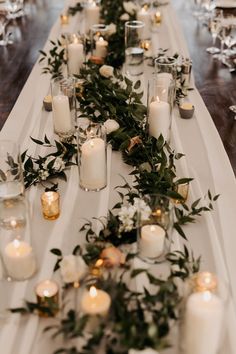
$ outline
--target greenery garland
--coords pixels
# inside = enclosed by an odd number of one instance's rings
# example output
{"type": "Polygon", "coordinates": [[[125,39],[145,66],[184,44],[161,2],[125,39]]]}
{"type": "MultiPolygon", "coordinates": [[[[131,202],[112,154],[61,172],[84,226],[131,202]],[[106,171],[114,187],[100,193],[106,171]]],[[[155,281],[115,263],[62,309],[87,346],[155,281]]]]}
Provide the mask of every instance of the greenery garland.
{"type": "MultiPolygon", "coordinates": [[[[116,70],[108,75],[104,75],[101,67],[90,63],[82,70],[78,78],[83,80],[83,87],[77,96],[80,106],[80,118],[87,117],[93,121],[103,123],[110,119],[117,120],[119,128],[109,134],[108,139],[114,149],[121,152],[124,162],[133,167],[134,185],[130,186],[127,182],[116,188],[121,199],[108,214],[107,220],[100,220],[102,227],[97,235],[93,228],[93,220],[88,220],[80,231],[86,233],[88,243],[82,248],[77,245],[72,253],[72,257],[80,257],[89,268],[83,278],[64,282],[63,303],[60,309],[62,316],[61,320],[55,319],[55,324],[44,329],[53,331],[53,336],[62,335],[70,342],[67,347],[58,349],[55,353],[80,354],[90,354],[102,346],[107,354],[127,354],[130,348],[141,350],[148,347],[160,350],[170,345],[168,337],[174,322],[178,319],[181,299],[177,283],[185,280],[199,269],[200,259],[195,260],[193,255],[185,246],[183,251],[176,251],[166,255],[165,263],[169,265],[169,272],[166,277],[154,276],[148,269],[133,269],[133,259],[137,255],[129,251],[126,257],[125,263],[120,263],[117,268],[98,267],[97,263],[103,251],[112,245],[119,246],[136,241],[136,224],[129,230],[122,229],[122,221],[119,217],[119,210],[125,205],[134,203],[135,198],[139,198],[146,193],[161,193],[182,202],[181,196],[177,192],[178,185],[191,182],[191,178],[177,179],[174,162],[184,155],[175,153],[160,135],[159,140],[149,136],[146,129],[146,107],[141,103],[142,93],[138,92],[140,85],[139,81],[134,84],[116,70]],[[98,317],[99,325],[88,335],[87,327],[91,316],[79,314],[74,306],[64,314],[64,306],[71,290],[77,292],[71,285],[87,286],[91,280],[112,295],[112,305],[107,318],[98,317]],[[152,293],[146,288],[141,292],[130,288],[126,278],[136,279],[144,273],[148,282],[154,289],[152,293]],[[74,338],[82,338],[84,343],[80,349],[70,344],[74,338]]],[[[77,147],[75,143],[67,143],[56,141],[51,143],[45,135],[43,141],[32,138],[35,143],[52,150],[49,154],[35,158],[28,156],[27,152],[23,152],[24,174],[26,188],[37,183],[48,184],[47,188],[57,189],[56,178],[66,179],[66,169],[76,164],[77,147]]],[[[115,23],[118,27],[110,46],[111,54],[108,59],[117,67],[123,63],[123,57],[115,53],[122,52],[120,45],[123,40],[123,23],[121,19],[124,9],[123,1],[102,0],[102,12],[106,24],[115,23]],[[116,6],[116,11],[111,10],[116,6]]],[[[176,205],[175,210],[176,218],[175,227],[182,237],[187,238],[181,226],[195,221],[203,212],[213,210],[213,204],[219,196],[213,197],[209,190],[204,204],[199,198],[190,206],[183,204],[176,205]]],[[[59,42],[50,42],[54,46],[48,54],[41,51],[43,58],[47,60],[47,66],[43,71],[58,76],[64,63],[64,50],[59,42]]],[[[56,310],[48,306],[43,308],[34,303],[26,301],[26,307],[12,309],[12,312],[30,313],[40,311],[52,316],[56,310]]],[[[57,256],[55,271],[62,268],[62,264],[65,257],[59,249],[53,249],[52,253],[57,256]]],[[[70,13],[82,10],[77,4],[76,9],[70,9],[70,13]]]]}

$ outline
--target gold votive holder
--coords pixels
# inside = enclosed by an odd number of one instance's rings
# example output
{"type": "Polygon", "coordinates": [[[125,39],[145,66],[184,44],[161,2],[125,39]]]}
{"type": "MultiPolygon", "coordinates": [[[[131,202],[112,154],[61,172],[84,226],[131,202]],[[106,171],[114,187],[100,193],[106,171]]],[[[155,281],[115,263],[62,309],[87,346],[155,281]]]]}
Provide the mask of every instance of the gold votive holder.
{"type": "Polygon", "coordinates": [[[188,198],[189,188],[189,183],[187,182],[185,183],[184,183],[177,185],[175,191],[176,189],[176,192],[183,198],[179,199],[173,199],[173,202],[176,204],[185,204],[188,198]]]}
{"type": "Polygon", "coordinates": [[[61,14],[60,17],[60,21],[61,25],[68,25],[69,23],[69,18],[68,14],[61,14]]]}
{"type": "Polygon", "coordinates": [[[58,192],[48,191],[49,192],[44,192],[41,196],[41,202],[43,215],[45,219],[50,220],[54,220],[58,218],[60,214],[60,196],[58,192]]]}
{"type": "Polygon", "coordinates": [[[37,303],[39,307],[38,311],[38,315],[42,317],[49,317],[54,316],[58,313],[59,309],[59,288],[58,284],[54,281],[50,280],[44,280],[42,281],[36,285],[35,290],[36,297],[37,299],[37,303]]]}

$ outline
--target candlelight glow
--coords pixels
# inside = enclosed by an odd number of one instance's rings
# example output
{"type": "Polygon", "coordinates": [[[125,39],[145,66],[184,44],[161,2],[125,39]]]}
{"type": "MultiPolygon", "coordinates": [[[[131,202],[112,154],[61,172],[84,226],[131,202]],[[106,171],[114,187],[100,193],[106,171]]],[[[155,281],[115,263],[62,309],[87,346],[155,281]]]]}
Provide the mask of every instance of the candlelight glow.
{"type": "Polygon", "coordinates": [[[91,298],[95,298],[97,295],[97,290],[95,286],[91,286],[89,292],[91,298]]]}
{"type": "Polygon", "coordinates": [[[207,272],[202,272],[197,275],[196,282],[197,290],[200,291],[212,291],[216,289],[217,287],[217,278],[213,273],[207,272]]]}

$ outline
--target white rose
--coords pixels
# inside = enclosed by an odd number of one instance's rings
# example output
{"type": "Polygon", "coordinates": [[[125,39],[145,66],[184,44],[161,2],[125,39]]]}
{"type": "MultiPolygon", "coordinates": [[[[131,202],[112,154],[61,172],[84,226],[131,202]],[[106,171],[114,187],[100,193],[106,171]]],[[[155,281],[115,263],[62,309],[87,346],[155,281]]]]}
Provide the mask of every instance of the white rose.
{"type": "Polygon", "coordinates": [[[123,2],[123,6],[126,12],[132,15],[133,14],[137,11],[137,6],[131,1],[127,1],[129,2],[123,2]]]}
{"type": "Polygon", "coordinates": [[[113,23],[111,23],[111,24],[107,26],[108,35],[111,35],[116,33],[116,25],[113,23]]]}
{"type": "Polygon", "coordinates": [[[120,20],[124,21],[128,21],[130,17],[128,13],[124,13],[120,16],[120,20]]]}
{"type": "Polygon", "coordinates": [[[158,354],[158,352],[150,348],[147,348],[143,350],[139,350],[131,349],[129,350],[128,354],[158,354]]]}
{"type": "Polygon", "coordinates": [[[64,256],[60,264],[61,275],[65,283],[71,283],[79,281],[85,274],[87,270],[87,267],[82,257],[80,256],[70,255],[66,255],[68,256],[64,256]]]}
{"type": "Polygon", "coordinates": [[[114,72],[114,68],[112,66],[104,65],[100,67],[99,71],[100,75],[106,78],[108,78],[112,77],[114,72]]]}
{"type": "Polygon", "coordinates": [[[106,133],[109,134],[112,132],[117,130],[118,128],[119,130],[120,125],[119,127],[119,123],[112,119],[108,119],[104,124],[104,125],[106,129],[106,133]]]}

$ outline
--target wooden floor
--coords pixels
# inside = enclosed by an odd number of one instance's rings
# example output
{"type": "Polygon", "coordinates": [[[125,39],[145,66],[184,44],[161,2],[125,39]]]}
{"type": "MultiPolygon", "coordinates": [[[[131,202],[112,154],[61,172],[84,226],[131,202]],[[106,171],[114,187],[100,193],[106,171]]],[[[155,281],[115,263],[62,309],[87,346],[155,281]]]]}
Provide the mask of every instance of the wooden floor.
{"type": "MultiPolygon", "coordinates": [[[[211,37],[208,31],[207,27],[202,27],[192,15],[189,9],[189,3],[192,1],[180,0],[173,0],[172,2],[178,13],[189,48],[191,57],[193,61],[193,67],[196,85],[200,92],[218,130],[236,175],[236,122],[233,115],[228,108],[231,104],[236,104],[236,73],[230,74],[227,68],[212,59],[211,55],[204,50],[211,45],[211,37]]],[[[38,50],[42,49],[47,38],[51,27],[62,9],[64,2],[63,0],[26,0],[26,16],[9,24],[8,29],[13,32],[14,44],[10,45],[6,48],[0,47],[0,130],[6,120],[17,98],[39,55],[38,50]]]]}

